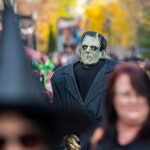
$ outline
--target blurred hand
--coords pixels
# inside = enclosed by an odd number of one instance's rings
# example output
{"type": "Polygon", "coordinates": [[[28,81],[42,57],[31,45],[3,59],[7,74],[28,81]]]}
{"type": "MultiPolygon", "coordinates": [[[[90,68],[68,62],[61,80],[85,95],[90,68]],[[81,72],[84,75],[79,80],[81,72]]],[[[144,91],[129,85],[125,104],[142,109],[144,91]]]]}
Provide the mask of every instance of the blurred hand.
{"type": "Polygon", "coordinates": [[[80,143],[79,145],[80,139],[74,134],[70,134],[72,135],[69,135],[64,138],[65,146],[65,150],[80,150],[81,148],[80,143]]]}
{"type": "Polygon", "coordinates": [[[90,140],[91,142],[91,144],[95,144],[100,140],[102,139],[104,132],[103,128],[99,127],[97,128],[96,128],[90,140]]]}

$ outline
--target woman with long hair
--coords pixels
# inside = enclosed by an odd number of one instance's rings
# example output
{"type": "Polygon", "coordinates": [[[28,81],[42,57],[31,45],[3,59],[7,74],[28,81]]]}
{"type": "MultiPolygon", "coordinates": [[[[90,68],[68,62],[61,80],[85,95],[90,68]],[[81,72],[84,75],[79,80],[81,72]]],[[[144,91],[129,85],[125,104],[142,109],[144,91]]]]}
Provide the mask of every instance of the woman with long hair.
{"type": "Polygon", "coordinates": [[[99,141],[96,146],[93,146],[95,150],[150,150],[150,79],[147,71],[140,67],[136,64],[132,63],[127,63],[118,65],[112,74],[109,81],[108,85],[105,99],[104,104],[104,110],[105,114],[103,128],[104,126],[104,133],[102,137],[99,141]]]}

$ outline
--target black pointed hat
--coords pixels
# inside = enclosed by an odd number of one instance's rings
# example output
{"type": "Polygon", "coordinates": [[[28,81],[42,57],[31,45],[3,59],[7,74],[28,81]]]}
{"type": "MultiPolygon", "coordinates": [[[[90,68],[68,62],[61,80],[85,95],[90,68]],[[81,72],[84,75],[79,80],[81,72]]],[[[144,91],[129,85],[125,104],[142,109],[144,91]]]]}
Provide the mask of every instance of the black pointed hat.
{"type": "Polygon", "coordinates": [[[12,6],[8,4],[9,5],[5,5],[5,8],[3,14],[3,28],[0,51],[0,96],[1,102],[3,98],[7,102],[11,103],[11,101],[16,102],[15,101],[20,103],[24,101],[31,101],[31,99],[37,101],[35,102],[42,101],[46,101],[43,99],[47,98],[45,96],[39,88],[39,82],[35,81],[35,79],[33,76],[32,69],[28,59],[25,53],[25,51],[21,40],[21,36],[19,28],[18,19],[16,15],[13,10],[12,6]]]}
{"type": "Polygon", "coordinates": [[[63,137],[68,134],[74,133],[76,134],[88,128],[91,122],[86,115],[79,112],[78,113],[74,112],[63,112],[59,110],[55,110],[50,107],[50,102],[47,104],[48,98],[43,92],[40,84],[35,79],[32,73],[32,69],[24,50],[23,45],[21,39],[19,28],[18,21],[16,16],[11,5],[6,5],[3,15],[3,30],[0,51],[0,111],[10,109],[20,111],[27,113],[31,116],[32,115],[43,123],[45,122],[54,133],[55,137],[54,145],[58,146],[57,145],[62,138],[63,137]]]}

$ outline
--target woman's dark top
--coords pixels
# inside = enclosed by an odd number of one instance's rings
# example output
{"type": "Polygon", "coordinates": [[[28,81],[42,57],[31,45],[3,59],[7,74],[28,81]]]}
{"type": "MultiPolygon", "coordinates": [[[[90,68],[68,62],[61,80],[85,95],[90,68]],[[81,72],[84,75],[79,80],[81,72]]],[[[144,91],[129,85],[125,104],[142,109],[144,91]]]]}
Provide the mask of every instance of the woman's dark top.
{"type": "Polygon", "coordinates": [[[100,142],[95,146],[95,150],[150,150],[150,142],[148,142],[140,140],[136,140],[126,145],[121,145],[117,142],[114,140],[110,140],[106,139],[108,140],[103,140],[100,142]]]}
{"type": "MultiPolygon", "coordinates": [[[[115,130],[111,130],[112,132],[106,135],[101,139],[94,145],[91,144],[89,140],[86,139],[85,142],[83,139],[81,145],[81,150],[150,150],[150,142],[149,138],[140,138],[136,139],[128,144],[124,145],[119,144],[116,138],[115,134],[115,130]]],[[[88,139],[90,139],[89,137],[88,139]]]]}

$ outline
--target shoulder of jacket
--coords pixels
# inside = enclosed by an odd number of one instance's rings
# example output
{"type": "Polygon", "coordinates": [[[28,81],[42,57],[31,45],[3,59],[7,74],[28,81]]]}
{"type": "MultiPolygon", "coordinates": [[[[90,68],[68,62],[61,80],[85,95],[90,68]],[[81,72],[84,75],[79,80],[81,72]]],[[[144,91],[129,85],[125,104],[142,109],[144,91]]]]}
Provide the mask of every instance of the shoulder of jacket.
{"type": "Polygon", "coordinates": [[[64,66],[62,66],[60,67],[55,70],[52,77],[53,79],[54,77],[57,78],[58,77],[59,78],[62,74],[70,72],[70,70],[73,65],[74,64],[68,64],[64,66]]]}
{"type": "Polygon", "coordinates": [[[106,61],[108,65],[108,66],[114,68],[117,64],[121,63],[119,61],[111,59],[106,59],[106,61]]]}
{"type": "Polygon", "coordinates": [[[107,67],[107,72],[111,72],[115,69],[116,65],[120,64],[121,62],[121,61],[110,59],[106,59],[107,67]]]}

